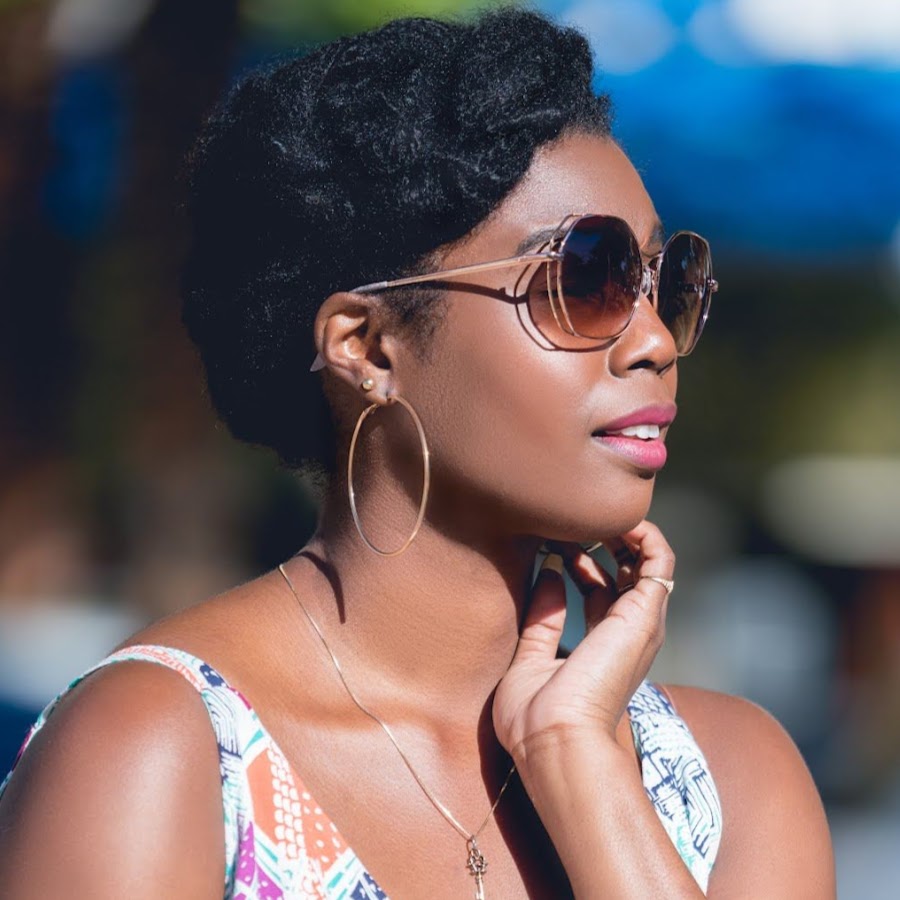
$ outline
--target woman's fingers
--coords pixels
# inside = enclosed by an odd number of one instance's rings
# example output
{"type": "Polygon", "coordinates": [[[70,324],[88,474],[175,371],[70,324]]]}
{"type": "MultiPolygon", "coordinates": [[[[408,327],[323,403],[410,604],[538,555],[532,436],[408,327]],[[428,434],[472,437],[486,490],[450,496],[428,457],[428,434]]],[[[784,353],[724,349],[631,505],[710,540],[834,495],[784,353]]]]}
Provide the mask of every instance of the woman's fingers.
{"type": "Polygon", "coordinates": [[[562,574],[563,564],[559,554],[550,554],[545,558],[533,587],[532,593],[513,663],[555,660],[565,622],[566,610],[566,594],[562,574]]]}
{"type": "Polygon", "coordinates": [[[668,595],[665,586],[644,576],[651,575],[670,580],[674,569],[674,555],[668,543],[658,528],[645,520],[628,532],[604,542],[606,547],[618,562],[618,569],[614,586],[611,577],[582,551],[580,557],[573,549],[568,571],[588,576],[574,579],[583,590],[594,582],[603,582],[602,594],[594,594],[600,589],[594,586],[586,596],[586,617],[590,628],[604,622],[603,632],[627,642],[619,647],[623,663],[629,657],[637,671],[648,668],[664,639],[668,595]],[[611,631],[604,620],[611,617],[618,621],[616,626],[610,621],[611,631]],[[619,633],[618,624],[625,626],[625,632],[619,633]]]}
{"type": "Polygon", "coordinates": [[[605,541],[607,549],[614,558],[617,564],[616,583],[617,592],[621,593],[635,584],[635,569],[638,561],[637,554],[638,545],[633,542],[628,542],[620,536],[605,541]]]}
{"type": "Polygon", "coordinates": [[[637,564],[635,570],[636,580],[644,576],[654,576],[669,580],[673,579],[675,564],[675,556],[673,550],[657,527],[644,519],[638,526],[621,536],[627,545],[637,549],[637,564]]]}
{"type": "Polygon", "coordinates": [[[607,588],[596,588],[584,597],[584,615],[586,632],[589,632],[605,618],[617,597],[617,593],[613,587],[607,588]]]}
{"type": "Polygon", "coordinates": [[[650,667],[663,641],[667,593],[665,585],[642,576],[671,579],[674,567],[673,552],[657,528],[643,521],[638,527],[606,543],[620,563],[619,583],[635,578],[635,586],[620,594],[615,579],[578,545],[557,543],[550,546],[564,557],[551,552],[536,580],[514,659],[495,694],[493,715],[498,737],[507,749],[518,747],[533,735],[587,726],[591,733],[614,738],[626,706],[650,667]],[[565,660],[556,658],[566,614],[566,594],[562,575],[564,566],[584,596],[588,633],[565,660]]]}
{"type": "Polygon", "coordinates": [[[584,593],[588,593],[597,587],[607,588],[612,586],[612,579],[608,572],[595,560],[578,545],[569,543],[557,545],[562,556],[566,569],[579,589],[584,593]]]}
{"type": "Polygon", "coordinates": [[[586,624],[588,631],[603,619],[620,594],[634,586],[638,544],[633,541],[627,541],[621,537],[615,537],[604,541],[604,546],[617,562],[616,576],[612,576],[588,553],[577,543],[551,543],[551,547],[561,553],[570,576],[583,595],[586,624]]]}
{"type": "Polygon", "coordinates": [[[671,580],[674,568],[674,554],[660,530],[645,519],[628,532],[604,541],[604,545],[617,562],[616,577],[610,574],[578,544],[569,542],[550,542],[549,546],[563,557],[566,570],[583,595],[586,626],[589,632],[611,614],[648,639],[644,649],[632,648],[642,657],[637,667],[650,663],[663,639],[668,596],[665,586],[646,577],[650,575],[671,580]]]}
{"type": "Polygon", "coordinates": [[[570,544],[559,547],[563,552],[566,570],[583,595],[586,630],[590,630],[603,619],[617,596],[617,592],[613,577],[595,560],[577,544],[570,544]]]}
{"type": "Polygon", "coordinates": [[[633,563],[624,565],[630,570],[630,576],[619,575],[621,594],[609,613],[630,623],[631,627],[646,637],[647,643],[642,650],[638,644],[634,648],[644,657],[638,664],[638,668],[650,663],[664,640],[669,591],[664,585],[648,576],[671,580],[673,575],[675,562],[674,553],[659,529],[645,520],[633,529],[621,536],[621,546],[616,548],[624,559],[625,550],[632,551],[633,563]],[[622,583],[628,577],[631,583],[622,583]]]}

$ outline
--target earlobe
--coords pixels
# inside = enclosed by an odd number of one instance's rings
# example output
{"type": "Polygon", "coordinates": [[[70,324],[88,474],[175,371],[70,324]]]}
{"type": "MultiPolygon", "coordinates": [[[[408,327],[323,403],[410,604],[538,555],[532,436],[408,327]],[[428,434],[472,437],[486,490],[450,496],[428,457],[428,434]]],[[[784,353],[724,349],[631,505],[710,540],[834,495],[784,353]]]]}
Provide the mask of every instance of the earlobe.
{"type": "Polygon", "coordinates": [[[317,313],[314,330],[318,354],[311,371],[327,368],[332,374],[354,388],[371,394],[387,396],[390,391],[391,364],[384,352],[380,303],[374,297],[343,292],[330,295],[317,313]]]}

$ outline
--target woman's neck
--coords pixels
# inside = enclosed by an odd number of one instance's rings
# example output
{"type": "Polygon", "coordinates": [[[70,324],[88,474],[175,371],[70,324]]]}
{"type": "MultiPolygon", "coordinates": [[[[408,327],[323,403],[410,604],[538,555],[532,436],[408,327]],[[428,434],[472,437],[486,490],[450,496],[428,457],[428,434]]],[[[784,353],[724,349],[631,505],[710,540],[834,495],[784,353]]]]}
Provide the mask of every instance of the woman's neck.
{"type": "MultiPolygon", "coordinates": [[[[499,539],[485,534],[452,537],[426,520],[412,544],[398,557],[381,557],[366,546],[359,536],[345,501],[332,497],[325,503],[318,531],[298,556],[309,566],[308,575],[318,587],[311,592],[312,612],[344,667],[353,671],[356,682],[365,677],[367,697],[380,696],[383,703],[439,709],[444,720],[463,725],[478,721],[493,690],[506,671],[516,648],[522,612],[530,590],[535,554],[540,541],[533,537],[499,539]]],[[[398,546],[405,538],[401,527],[380,529],[379,536],[388,548],[398,546]]],[[[415,508],[385,511],[386,521],[414,521],[415,508]]],[[[299,559],[289,564],[296,571],[301,564],[299,559]]]]}

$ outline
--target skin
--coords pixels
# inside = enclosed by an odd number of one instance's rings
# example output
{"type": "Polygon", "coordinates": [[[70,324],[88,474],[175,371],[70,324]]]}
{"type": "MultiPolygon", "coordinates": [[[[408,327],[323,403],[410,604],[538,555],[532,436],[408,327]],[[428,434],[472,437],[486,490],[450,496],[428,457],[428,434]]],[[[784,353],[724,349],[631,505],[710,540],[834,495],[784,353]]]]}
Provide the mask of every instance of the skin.
{"type": "MultiPolygon", "coordinates": [[[[327,392],[343,424],[337,471],[343,471],[349,428],[369,402],[382,406],[361,438],[354,481],[366,534],[378,547],[398,547],[412,528],[422,487],[419,441],[403,408],[386,400],[397,393],[412,403],[423,422],[432,458],[432,488],[423,528],[404,555],[383,559],[364,547],[353,525],[340,475],[326,498],[316,536],[285,566],[305,607],[323,630],[356,692],[392,729],[425,783],[468,828],[480,825],[514,757],[519,771],[479,842],[491,866],[486,883],[489,897],[701,897],[644,794],[625,706],[662,644],[667,603],[664,588],[644,578],[616,601],[617,586],[570,542],[603,539],[636,555],[623,574],[673,576],[674,556],[658,529],[644,521],[656,477],[593,441],[591,431],[637,407],[674,401],[677,377],[675,345],[645,296],[623,335],[589,351],[554,348],[511,300],[522,290],[521,267],[480,273],[447,294],[446,314],[424,357],[392,323],[377,295],[334,294],[322,306],[314,328],[327,392]],[[565,608],[562,579],[551,570],[530,581],[537,546],[552,538],[584,595],[590,634],[567,660],[556,659],[565,608]]],[[[214,741],[202,702],[180,676],[159,667],[128,663],[105,669],[68,694],[26,754],[0,806],[0,881],[8,897],[222,897],[221,798],[214,741]]],[[[352,704],[296,600],[276,570],[156,624],[125,643],[168,643],[206,659],[247,696],[300,778],[390,897],[458,898],[473,893],[462,840],[429,803],[382,732],[352,704]]],[[[834,896],[833,857],[821,801],[797,749],[773,717],[747,700],[690,687],[666,686],[709,762],[723,804],[724,836],[709,888],[709,897],[825,898],[834,896]]],[[[635,169],[614,143],[593,136],[569,135],[538,152],[525,178],[487,221],[445,255],[446,268],[511,256],[529,232],[555,225],[571,212],[603,212],[628,221],[648,257],[658,250],[656,213],[635,169]]]]}

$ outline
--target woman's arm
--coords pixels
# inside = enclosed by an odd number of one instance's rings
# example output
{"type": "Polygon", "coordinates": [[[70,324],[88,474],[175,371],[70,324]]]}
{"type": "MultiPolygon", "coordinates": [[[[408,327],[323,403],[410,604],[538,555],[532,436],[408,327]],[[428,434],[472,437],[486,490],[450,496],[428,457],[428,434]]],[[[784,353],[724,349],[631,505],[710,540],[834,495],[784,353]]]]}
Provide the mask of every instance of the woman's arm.
{"type": "Polygon", "coordinates": [[[521,779],[560,856],[578,900],[666,897],[675,900],[698,900],[704,895],[677,852],[647,798],[633,757],[617,741],[617,728],[636,689],[646,675],[663,642],[668,595],[665,583],[674,570],[674,554],[658,529],[647,521],[606,545],[622,560],[616,582],[575,545],[568,548],[567,568],[585,595],[586,636],[566,660],[556,658],[567,610],[560,560],[547,568],[548,559],[538,576],[513,661],[494,694],[493,719],[498,739],[515,758],[521,779]]]}
{"type": "Polygon", "coordinates": [[[723,834],[718,856],[710,878],[709,897],[715,900],[764,896],[776,900],[825,900],[836,896],[836,880],[831,837],[822,802],[809,771],[792,738],[772,715],[744,698],[693,687],[665,685],[676,706],[703,751],[719,791],[723,812],[723,834]]]}
{"type": "MultiPolygon", "coordinates": [[[[834,860],[829,830],[821,800],[806,765],[791,738],[771,715],[746,699],[701,689],[666,685],[668,691],[704,753],[717,786],[723,810],[723,836],[706,895],[712,900],[832,900],[836,895],[834,860]]],[[[531,797],[556,846],[578,898],[702,897],[645,796],[640,775],[625,752],[605,753],[584,736],[562,741],[560,735],[534,745],[523,764],[531,797]]]]}
{"type": "Polygon", "coordinates": [[[592,735],[558,734],[522,748],[516,759],[527,790],[567,872],[575,897],[579,900],[645,900],[650,897],[671,900],[701,900],[704,895],[669,838],[646,794],[634,759],[619,746],[612,747],[592,735]]]}
{"type": "Polygon", "coordinates": [[[56,897],[89,897],[93,900],[177,898],[222,898],[224,881],[224,828],[217,748],[203,701],[179,674],[158,666],[124,661],[94,673],[64,697],[24,754],[0,802],[0,893],[9,900],[56,897]]]}
{"type": "MultiPolygon", "coordinates": [[[[616,740],[616,726],[664,640],[668,593],[662,581],[672,577],[675,557],[659,530],[646,521],[609,545],[624,561],[626,548],[636,557],[620,566],[617,584],[579,548],[569,548],[568,570],[585,595],[586,636],[566,660],[556,658],[565,617],[565,587],[557,572],[545,569],[538,577],[513,662],[496,690],[493,713],[496,736],[515,758],[523,782],[557,850],[578,899],[643,900],[647,897],[700,898],[704,895],[677,852],[647,798],[634,759],[616,740]]],[[[723,803],[724,829],[721,870],[717,862],[709,887],[709,897],[801,898],[834,897],[833,858],[819,799],[797,750],[778,724],[751,703],[708,692],[700,713],[687,697],[687,722],[708,760],[723,803]],[[810,829],[809,836],[796,833],[802,826],[810,829]]]]}

